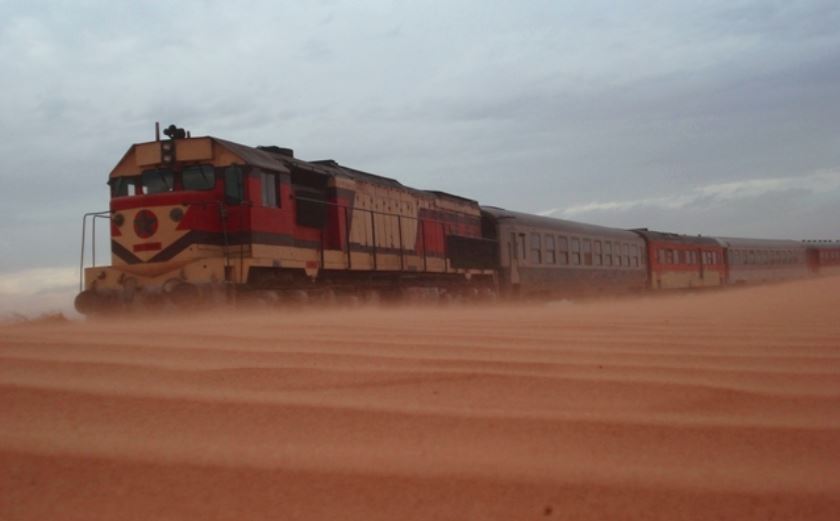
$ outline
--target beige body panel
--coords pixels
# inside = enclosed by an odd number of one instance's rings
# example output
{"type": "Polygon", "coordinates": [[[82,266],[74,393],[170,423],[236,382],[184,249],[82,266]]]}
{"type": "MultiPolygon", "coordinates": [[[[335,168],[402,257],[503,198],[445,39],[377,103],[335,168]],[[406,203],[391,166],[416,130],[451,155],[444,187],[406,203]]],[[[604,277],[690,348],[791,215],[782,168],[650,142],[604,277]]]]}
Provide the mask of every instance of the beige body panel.
{"type": "Polygon", "coordinates": [[[374,270],[379,271],[440,272],[473,273],[490,273],[490,270],[455,270],[441,257],[427,257],[424,262],[423,255],[416,255],[407,251],[402,256],[395,252],[381,252],[373,253],[353,251],[350,256],[350,265],[348,266],[347,252],[339,250],[325,250],[323,254],[323,267],[321,263],[321,255],[317,250],[287,246],[253,245],[254,255],[252,261],[253,266],[284,268],[298,268],[303,269],[314,266],[319,269],[336,270],[368,271],[374,270]]]}
{"type": "MultiPolygon", "coordinates": [[[[138,269],[139,265],[93,267],[85,269],[85,289],[96,291],[114,291],[118,292],[133,291],[148,291],[153,293],[163,291],[168,287],[179,282],[189,282],[196,285],[215,285],[224,283],[225,262],[223,258],[208,258],[180,264],[170,263],[160,263],[159,268],[169,268],[165,270],[158,269],[153,271],[138,269]]],[[[238,273],[239,263],[232,260],[233,272],[238,273]]]]}
{"type": "Polygon", "coordinates": [[[819,275],[840,275],[840,266],[820,266],[819,271],[819,275]]]}
{"type": "MultiPolygon", "coordinates": [[[[175,139],[176,161],[208,161],[217,166],[224,166],[234,164],[245,164],[244,160],[208,137],[201,138],[175,139]]],[[[144,170],[160,163],[162,158],[161,149],[161,144],[167,141],[154,141],[133,145],[111,172],[109,177],[133,176],[138,175],[144,170]]]]}
{"type": "Polygon", "coordinates": [[[665,273],[656,274],[654,281],[657,289],[671,289],[694,288],[721,286],[721,278],[719,272],[715,271],[708,271],[701,276],[699,273],[691,271],[670,271],[665,273]]]}
{"type": "MultiPolygon", "coordinates": [[[[112,235],[112,240],[128,251],[132,253],[145,263],[152,259],[161,250],[187,234],[187,230],[177,230],[178,222],[174,221],[170,216],[171,211],[179,207],[184,213],[187,209],[187,205],[168,205],[129,209],[117,211],[115,215],[122,215],[124,222],[119,228],[120,235],[112,235]],[[153,213],[157,220],[157,230],[150,238],[144,238],[138,236],[135,230],[134,223],[136,216],[140,211],[147,211],[153,213]],[[160,244],[160,248],[146,250],[142,249],[143,245],[151,244],[160,244]]],[[[112,262],[115,266],[126,265],[125,261],[112,253],[112,262]]],[[[192,257],[200,257],[201,253],[196,250],[192,250],[192,257]]],[[[186,260],[182,255],[181,261],[186,260]]]]}

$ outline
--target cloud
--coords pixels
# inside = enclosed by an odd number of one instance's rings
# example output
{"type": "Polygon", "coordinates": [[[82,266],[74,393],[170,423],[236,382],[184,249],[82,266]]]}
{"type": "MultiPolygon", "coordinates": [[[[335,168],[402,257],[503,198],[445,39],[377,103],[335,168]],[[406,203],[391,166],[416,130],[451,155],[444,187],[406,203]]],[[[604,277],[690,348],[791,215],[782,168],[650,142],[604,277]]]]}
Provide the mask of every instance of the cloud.
{"type": "Polygon", "coordinates": [[[45,292],[74,288],[78,289],[79,277],[79,272],[77,268],[63,267],[55,267],[51,268],[38,268],[0,274],[0,295],[8,297],[23,296],[30,296],[45,292]]]}
{"type": "MultiPolygon", "coordinates": [[[[575,215],[601,217],[634,208],[640,221],[659,209],[682,212],[711,202],[768,200],[783,188],[742,182],[791,178],[840,166],[840,66],[840,4],[831,1],[775,2],[752,0],[698,2],[562,2],[538,0],[521,4],[465,0],[447,4],[367,1],[298,3],[252,0],[244,6],[212,0],[128,3],[88,0],[77,5],[55,0],[40,3],[6,0],[0,20],[0,153],[5,159],[0,197],[0,270],[73,263],[78,253],[80,215],[108,204],[104,178],[131,143],[150,139],[155,120],[251,145],[272,144],[291,147],[303,159],[333,158],[344,164],[398,179],[406,185],[447,191],[511,209],[580,207],[575,215]]],[[[803,201],[790,225],[808,233],[814,220],[803,201]]],[[[753,225],[743,233],[762,233],[767,226],[752,219],[745,204],[730,218],[753,225]]],[[[806,189],[812,207],[840,205],[837,189],[824,201],[806,189]]]]}
{"type": "Polygon", "coordinates": [[[686,192],[631,199],[578,203],[565,208],[556,208],[539,212],[544,215],[628,229],[642,227],[679,233],[751,237],[802,239],[840,239],[840,231],[833,220],[825,217],[836,214],[837,202],[840,197],[840,170],[816,172],[802,177],[766,178],[703,185],[686,192]]]}
{"type": "Polygon", "coordinates": [[[684,194],[675,194],[631,200],[607,201],[596,201],[573,205],[567,208],[545,210],[537,213],[547,216],[580,217],[593,212],[619,212],[642,207],[657,208],[667,210],[677,210],[692,206],[710,206],[724,204],[734,204],[740,199],[758,198],[769,194],[793,191],[801,191],[811,194],[820,194],[840,190],[840,170],[835,171],[817,172],[807,176],[758,179],[712,184],[695,188],[684,194]]]}

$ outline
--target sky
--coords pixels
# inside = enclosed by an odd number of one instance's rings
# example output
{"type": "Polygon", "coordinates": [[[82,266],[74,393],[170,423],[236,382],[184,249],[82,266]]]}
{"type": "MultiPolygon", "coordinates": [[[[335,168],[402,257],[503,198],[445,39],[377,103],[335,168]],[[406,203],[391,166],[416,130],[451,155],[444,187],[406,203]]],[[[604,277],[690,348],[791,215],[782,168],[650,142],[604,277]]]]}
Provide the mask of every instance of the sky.
{"type": "Polygon", "coordinates": [[[24,299],[44,299],[57,289],[70,293],[77,284],[82,213],[107,208],[106,175],[132,143],[154,139],[154,121],[246,144],[289,146],[302,159],[333,159],[352,167],[398,179],[408,186],[446,191],[509,209],[623,228],[643,227],[692,234],[805,239],[840,239],[840,3],[834,1],[714,0],[702,2],[592,1],[331,1],[34,1],[0,0],[0,151],[7,164],[0,174],[0,311],[24,299]]]}

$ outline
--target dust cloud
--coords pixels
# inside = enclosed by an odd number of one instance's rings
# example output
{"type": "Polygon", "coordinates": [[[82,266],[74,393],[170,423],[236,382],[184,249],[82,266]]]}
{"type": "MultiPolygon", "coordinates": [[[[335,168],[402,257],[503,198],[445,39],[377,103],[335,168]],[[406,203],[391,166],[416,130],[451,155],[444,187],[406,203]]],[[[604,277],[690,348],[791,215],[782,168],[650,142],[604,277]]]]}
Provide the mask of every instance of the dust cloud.
{"type": "Polygon", "coordinates": [[[840,277],[760,287],[582,302],[432,308],[411,306],[235,312],[220,310],[211,314],[145,317],[131,320],[39,321],[0,327],[0,519],[400,519],[409,520],[518,519],[839,519],[840,506],[840,277]]]}

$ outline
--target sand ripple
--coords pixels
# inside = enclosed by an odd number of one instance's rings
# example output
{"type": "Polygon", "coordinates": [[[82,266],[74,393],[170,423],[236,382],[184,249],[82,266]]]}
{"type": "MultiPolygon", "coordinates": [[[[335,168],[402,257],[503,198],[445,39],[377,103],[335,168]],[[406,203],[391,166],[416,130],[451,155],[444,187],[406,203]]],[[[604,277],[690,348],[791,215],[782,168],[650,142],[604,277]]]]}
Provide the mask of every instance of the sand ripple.
{"type": "Polygon", "coordinates": [[[747,289],[581,303],[436,309],[410,308],[241,313],[119,321],[17,325],[0,328],[0,519],[827,519],[840,519],[840,278],[747,289]]]}

